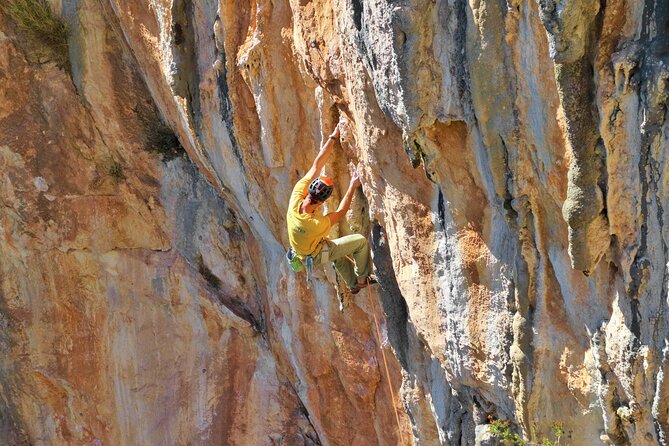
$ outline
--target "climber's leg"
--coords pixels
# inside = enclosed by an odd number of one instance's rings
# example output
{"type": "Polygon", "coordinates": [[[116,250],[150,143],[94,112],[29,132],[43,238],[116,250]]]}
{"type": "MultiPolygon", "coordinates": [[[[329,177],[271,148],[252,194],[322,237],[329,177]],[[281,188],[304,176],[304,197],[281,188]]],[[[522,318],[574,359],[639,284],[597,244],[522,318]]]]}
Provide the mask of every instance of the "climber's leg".
{"type": "Polygon", "coordinates": [[[336,269],[350,289],[354,288],[356,285],[356,276],[354,272],[354,267],[352,262],[348,258],[344,256],[334,261],[333,262],[336,269]]]}
{"type": "Polygon", "coordinates": [[[351,234],[351,235],[328,241],[329,249],[329,260],[334,262],[336,269],[346,282],[350,289],[357,287],[359,280],[362,284],[370,273],[370,257],[367,239],[363,235],[357,234],[351,234]],[[347,257],[350,256],[354,262],[355,267],[347,257]]]}

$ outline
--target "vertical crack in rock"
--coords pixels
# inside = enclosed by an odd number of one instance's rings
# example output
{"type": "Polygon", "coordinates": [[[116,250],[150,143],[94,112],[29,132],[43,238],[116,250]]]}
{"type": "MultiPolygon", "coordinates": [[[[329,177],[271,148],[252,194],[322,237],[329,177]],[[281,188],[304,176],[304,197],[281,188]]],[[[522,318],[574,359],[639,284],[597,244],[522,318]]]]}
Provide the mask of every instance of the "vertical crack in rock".
{"type": "MultiPolygon", "coordinates": [[[[503,161],[505,184],[503,200],[503,204],[506,214],[506,220],[512,222],[518,218],[518,213],[513,208],[511,204],[513,197],[512,191],[513,189],[513,173],[511,170],[509,163],[509,151],[503,137],[500,134],[499,136],[503,150],[503,161]]],[[[516,117],[513,121],[519,122],[516,117]]]]}
{"type": "Polygon", "coordinates": [[[563,206],[563,217],[569,226],[569,253],[573,267],[587,275],[591,273],[610,245],[604,193],[601,187],[602,174],[605,170],[605,153],[597,124],[598,120],[594,104],[595,82],[590,50],[596,40],[597,17],[600,12],[599,0],[589,0],[585,2],[557,2],[553,0],[540,0],[540,17],[548,33],[551,55],[555,63],[555,72],[559,96],[565,120],[567,143],[573,157],[568,173],[567,198],[563,206]]]}
{"type": "Polygon", "coordinates": [[[515,313],[513,317],[513,344],[509,351],[510,358],[514,366],[512,384],[515,401],[519,412],[519,422],[527,432],[531,431],[530,424],[531,419],[528,409],[528,402],[531,394],[533,381],[533,371],[536,365],[534,359],[533,335],[535,299],[537,292],[537,270],[541,259],[534,240],[535,233],[534,218],[528,196],[523,196],[512,200],[511,206],[517,215],[518,234],[520,242],[516,259],[515,313]]]}
{"type": "Polygon", "coordinates": [[[649,163],[650,144],[647,133],[642,131],[642,140],[641,153],[638,165],[639,177],[641,181],[640,214],[641,223],[639,227],[639,246],[634,259],[630,267],[630,276],[631,280],[628,290],[632,315],[631,330],[635,337],[633,348],[638,351],[640,345],[641,333],[640,322],[639,299],[640,289],[643,283],[648,282],[648,269],[650,265],[650,261],[646,258],[648,238],[648,220],[649,179],[647,173],[647,167],[649,163]]]}
{"type": "Polygon", "coordinates": [[[353,9],[353,15],[354,25],[358,32],[362,30],[363,5],[361,0],[351,0],[351,4],[353,9]]]}
{"type": "Polygon", "coordinates": [[[200,132],[201,113],[200,108],[199,71],[197,61],[197,49],[196,30],[193,15],[193,5],[192,0],[175,0],[172,6],[172,24],[171,31],[173,64],[171,68],[171,87],[175,95],[186,99],[188,115],[197,136],[200,132]]]}
{"type": "Polygon", "coordinates": [[[246,175],[246,168],[240,146],[236,136],[233,115],[233,107],[230,96],[227,75],[228,77],[227,59],[225,47],[225,31],[220,17],[217,17],[214,24],[214,34],[216,49],[216,58],[215,67],[217,71],[216,80],[217,80],[219,99],[219,106],[222,120],[227,130],[233,152],[238,161],[242,172],[246,175]]]}
{"type": "Polygon", "coordinates": [[[641,326],[633,333],[638,337],[637,348],[646,342],[658,349],[662,346],[660,358],[649,365],[648,376],[657,376],[652,403],[652,412],[656,436],[662,443],[666,444],[669,426],[666,418],[669,411],[665,402],[669,393],[666,382],[667,362],[667,309],[668,273],[666,264],[669,257],[669,249],[667,245],[665,222],[666,155],[659,148],[667,117],[667,106],[669,102],[669,20],[669,6],[666,2],[646,1],[644,6],[641,37],[637,51],[643,48],[643,53],[638,57],[641,76],[641,87],[639,93],[643,105],[644,117],[641,127],[641,157],[638,168],[642,186],[641,201],[641,226],[640,245],[630,270],[631,284],[629,289],[632,311],[638,311],[641,303],[649,307],[657,300],[653,313],[659,313],[652,327],[652,339],[644,339],[641,326]],[[655,254],[657,239],[656,233],[651,233],[653,207],[655,211],[655,219],[660,231],[661,258],[655,260],[659,253],[655,254]],[[647,285],[657,283],[653,278],[660,272],[653,265],[661,265],[661,289],[656,291],[647,285]]]}
{"type": "Polygon", "coordinates": [[[380,295],[387,326],[388,338],[395,352],[396,357],[404,369],[410,369],[407,361],[408,339],[407,327],[408,319],[408,310],[398,285],[393,268],[390,250],[382,227],[375,222],[372,228],[371,248],[374,254],[374,265],[381,289],[380,295]]]}
{"type": "MultiPolygon", "coordinates": [[[[464,408],[460,399],[455,396],[441,363],[432,353],[427,343],[416,330],[409,318],[408,309],[395,275],[390,249],[383,227],[376,221],[372,226],[372,233],[371,245],[374,256],[374,265],[381,289],[380,298],[385,316],[388,338],[397,359],[404,371],[401,394],[401,398],[413,430],[414,436],[419,443],[434,444],[452,441],[462,435],[467,438],[473,438],[473,425],[470,413],[464,408]]],[[[471,444],[467,442],[460,444],[471,444]]]]}
{"type": "Polygon", "coordinates": [[[446,213],[444,195],[441,186],[438,191],[438,204],[437,208],[438,216],[439,227],[442,232],[446,232],[446,213]]]}
{"type": "Polygon", "coordinates": [[[463,105],[464,118],[470,128],[473,124],[475,119],[474,115],[469,68],[465,49],[467,48],[467,6],[466,2],[455,2],[454,9],[456,17],[456,30],[454,36],[454,46],[460,50],[456,52],[456,59],[455,64],[458,94],[463,105]]]}
{"type": "Polygon", "coordinates": [[[319,435],[311,419],[309,412],[296,389],[293,384],[289,381],[287,381],[287,385],[291,388],[297,400],[298,406],[301,413],[308,422],[309,431],[303,434],[313,443],[306,443],[306,446],[323,446],[319,435]]]}
{"type": "Polygon", "coordinates": [[[597,394],[600,406],[603,412],[605,435],[607,440],[615,445],[629,445],[630,442],[624,429],[623,429],[621,420],[617,413],[617,409],[621,406],[619,395],[620,393],[624,394],[620,388],[620,383],[608,362],[606,360],[606,323],[595,330],[590,339],[592,352],[594,361],[599,373],[599,378],[597,394]]]}
{"type": "MultiPolygon", "coordinates": [[[[665,64],[669,64],[669,55],[666,50],[666,46],[669,42],[669,6],[658,7],[655,9],[650,7],[651,2],[645,2],[644,21],[641,43],[646,50],[638,57],[642,74],[641,95],[646,113],[641,130],[642,145],[639,166],[639,172],[642,187],[640,204],[642,209],[641,216],[640,246],[631,269],[632,282],[628,293],[634,299],[638,299],[639,288],[644,280],[645,272],[650,265],[646,255],[648,248],[649,229],[648,225],[649,203],[657,206],[656,215],[660,228],[664,227],[664,211],[662,203],[660,179],[662,172],[661,160],[653,159],[652,147],[662,130],[662,126],[665,122],[669,92],[669,69],[665,64]],[[653,27],[658,27],[658,37],[651,39],[648,30],[653,27]]],[[[665,241],[662,236],[664,256],[666,260],[669,255],[665,241]]],[[[666,295],[666,269],[662,295],[666,295]]]]}
{"type": "MultiPolygon", "coordinates": [[[[655,2],[645,2],[641,38],[638,45],[633,45],[621,51],[628,66],[620,64],[621,68],[638,71],[639,94],[643,115],[641,126],[640,155],[638,163],[638,172],[640,183],[639,245],[629,270],[630,282],[626,292],[630,301],[631,323],[630,329],[634,337],[631,341],[632,359],[629,366],[630,370],[643,369],[648,376],[657,376],[657,382],[653,389],[652,408],[653,424],[657,438],[666,444],[667,429],[666,416],[666,405],[660,402],[666,399],[667,391],[664,382],[666,369],[667,315],[667,298],[668,280],[666,263],[669,256],[664,224],[664,207],[666,155],[657,150],[666,118],[669,89],[669,55],[666,48],[669,33],[668,6],[660,6],[655,2]],[[658,350],[662,348],[661,360],[654,360],[646,365],[644,355],[637,354],[646,346],[658,350]],[[648,314],[657,314],[653,324],[649,326],[648,314]]],[[[634,387],[634,397],[639,400],[651,399],[643,387],[634,387]]],[[[635,429],[627,423],[623,423],[623,428],[629,437],[634,437],[635,429]]]]}
{"type": "Polygon", "coordinates": [[[654,397],[651,410],[654,418],[656,433],[660,441],[663,445],[667,445],[667,437],[669,434],[669,400],[665,397],[669,392],[669,382],[667,376],[669,361],[669,346],[666,337],[662,352],[662,356],[657,375],[657,380],[654,397]]]}

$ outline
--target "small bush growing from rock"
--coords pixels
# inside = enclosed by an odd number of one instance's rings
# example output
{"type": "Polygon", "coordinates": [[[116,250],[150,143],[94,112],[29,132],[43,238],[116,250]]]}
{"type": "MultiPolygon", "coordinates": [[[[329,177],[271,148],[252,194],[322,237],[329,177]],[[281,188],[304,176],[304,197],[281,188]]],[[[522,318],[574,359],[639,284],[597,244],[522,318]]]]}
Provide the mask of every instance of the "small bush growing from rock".
{"type": "Polygon", "coordinates": [[[110,158],[107,164],[107,173],[118,182],[126,178],[124,174],[122,165],[117,161],[112,158],[110,158]]]}
{"type": "Polygon", "coordinates": [[[495,419],[490,415],[488,416],[489,424],[489,429],[491,434],[500,440],[500,443],[506,446],[559,446],[561,437],[565,434],[565,430],[561,421],[556,421],[551,424],[551,428],[555,441],[544,437],[540,443],[527,442],[522,439],[519,434],[511,432],[509,420],[503,420],[495,419]]]}
{"type": "Polygon", "coordinates": [[[565,434],[563,425],[561,421],[556,421],[551,424],[551,429],[555,437],[555,441],[545,438],[543,439],[541,444],[545,446],[559,446],[561,437],[565,434]]]}
{"type": "Polygon", "coordinates": [[[145,150],[160,154],[163,161],[170,161],[185,154],[185,151],[172,129],[163,122],[155,108],[145,104],[140,104],[136,110],[138,119],[145,136],[145,150]]]}
{"type": "Polygon", "coordinates": [[[510,429],[508,420],[503,420],[493,419],[492,416],[489,416],[490,424],[490,432],[496,437],[500,439],[502,444],[506,445],[510,445],[525,446],[526,444],[522,439],[517,433],[512,433],[510,429]]]}
{"type": "Polygon", "coordinates": [[[53,12],[46,0],[3,0],[1,7],[10,18],[14,21],[18,28],[29,40],[32,48],[40,59],[45,58],[54,62],[61,67],[67,67],[69,63],[69,53],[68,40],[70,32],[65,22],[53,12]]]}
{"type": "Polygon", "coordinates": [[[164,161],[169,161],[178,157],[185,153],[185,152],[174,132],[166,125],[159,121],[146,129],[146,149],[153,152],[159,153],[164,161]]]}

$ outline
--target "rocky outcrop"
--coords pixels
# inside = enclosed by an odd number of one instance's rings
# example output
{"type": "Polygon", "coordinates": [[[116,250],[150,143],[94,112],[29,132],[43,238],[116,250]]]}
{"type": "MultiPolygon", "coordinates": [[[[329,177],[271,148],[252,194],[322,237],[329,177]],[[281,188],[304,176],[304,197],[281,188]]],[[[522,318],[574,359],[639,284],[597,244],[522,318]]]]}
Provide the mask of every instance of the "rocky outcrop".
{"type": "Polygon", "coordinates": [[[669,426],[667,401],[667,287],[666,182],[669,10],[662,2],[446,1],[191,1],[79,0],[48,3],[70,27],[68,66],[32,56],[38,41],[28,44],[10,11],[0,11],[0,252],[0,436],[10,444],[55,444],[469,445],[490,443],[489,416],[510,420],[510,429],[531,442],[550,435],[551,421],[562,421],[569,444],[665,444],[669,426]],[[338,181],[333,207],[356,166],[364,182],[348,218],[330,234],[369,233],[379,285],[372,298],[342,294],[332,270],[319,271],[312,290],[284,264],[285,208],[293,184],[306,172],[321,142],[337,121],[342,123],[342,135],[326,171],[338,181]],[[382,340],[376,340],[373,307],[381,318],[382,340]],[[389,358],[390,377],[386,375],[381,348],[389,358]]]}

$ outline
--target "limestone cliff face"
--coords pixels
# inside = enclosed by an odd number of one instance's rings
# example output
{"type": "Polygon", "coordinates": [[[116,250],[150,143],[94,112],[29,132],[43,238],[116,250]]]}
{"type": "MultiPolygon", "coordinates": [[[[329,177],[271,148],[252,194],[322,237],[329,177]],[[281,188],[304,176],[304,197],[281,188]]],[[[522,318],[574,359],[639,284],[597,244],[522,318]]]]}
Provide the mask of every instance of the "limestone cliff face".
{"type": "Polygon", "coordinates": [[[71,27],[67,68],[37,57],[6,10],[0,14],[0,440],[1,445],[399,445],[473,445],[487,442],[487,416],[511,420],[512,429],[533,442],[549,434],[551,421],[563,421],[569,444],[664,445],[669,434],[668,334],[669,170],[669,7],[662,1],[539,1],[227,0],[49,0],[51,7],[71,27]],[[364,182],[347,220],[331,234],[369,233],[379,287],[374,296],[384,338],[379,346],[366,293],[351,299],[341,313],[333,271],[319,272],[312,290],[284,264],[285,210],[292,185],[306,172],[321,142],[337,121],[343,122],[342,137],[326,170],[338,182],[333,207],[356,165],[364,182]],[[174,146],[173,131],[183,151],[161,155],[150,150],[160,135],[174,146]],[[390,378],[385,374],[380,347],[389,356],[390,378]]]}

